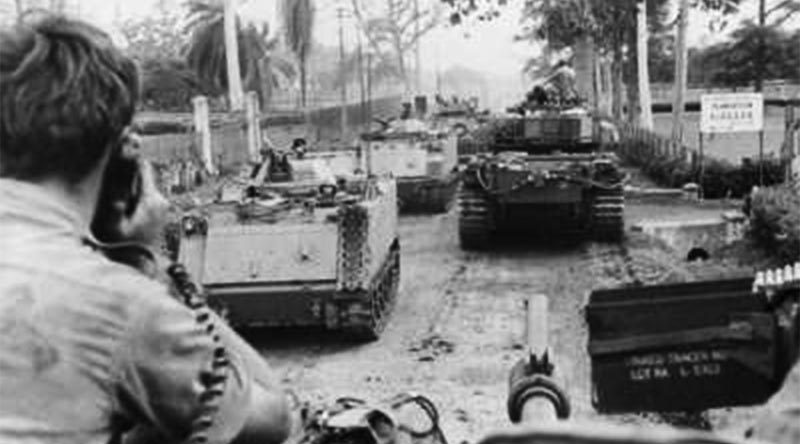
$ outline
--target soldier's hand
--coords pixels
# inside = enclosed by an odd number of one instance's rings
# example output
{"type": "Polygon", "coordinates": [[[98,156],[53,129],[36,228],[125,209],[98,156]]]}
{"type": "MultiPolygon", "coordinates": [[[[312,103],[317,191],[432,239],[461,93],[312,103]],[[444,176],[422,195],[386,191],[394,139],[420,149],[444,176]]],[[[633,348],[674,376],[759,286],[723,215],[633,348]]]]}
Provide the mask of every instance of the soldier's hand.
{"type": "Polygon", "coordinates": [[[139,197],[134,211],[128,216],[123,217],[119,222],[118,232],[122,241],[135,242],[150,247],[158,247],[167,219],[167,213],[169,204],[165,197],[161,194],[156,185],[155,176],[152,166],[149,162],[139,159],[140,178],[139,197]]]}

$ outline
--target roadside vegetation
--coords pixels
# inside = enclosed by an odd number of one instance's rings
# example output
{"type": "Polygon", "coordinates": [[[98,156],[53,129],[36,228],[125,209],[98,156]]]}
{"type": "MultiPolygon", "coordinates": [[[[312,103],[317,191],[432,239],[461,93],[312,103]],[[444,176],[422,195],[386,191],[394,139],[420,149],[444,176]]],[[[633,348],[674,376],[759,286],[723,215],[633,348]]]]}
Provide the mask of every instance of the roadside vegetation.
{"type": "Polygon", "coordinates": [[[800,195],[796,188],[785,185],[761,189],[752,195],[750,236],[767,251],[784,263],[796,262],[800,257],[800,195]]]}

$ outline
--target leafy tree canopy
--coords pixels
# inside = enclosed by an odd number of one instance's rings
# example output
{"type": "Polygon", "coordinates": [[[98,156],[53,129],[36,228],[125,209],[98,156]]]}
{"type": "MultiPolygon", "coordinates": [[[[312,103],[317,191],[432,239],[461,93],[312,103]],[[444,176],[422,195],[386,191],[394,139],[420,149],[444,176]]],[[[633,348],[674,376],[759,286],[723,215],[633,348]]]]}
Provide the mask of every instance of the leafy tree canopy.
{"type": "Polygon", "coordinates": [[[383,70],[391,69],[395,72],[397,77],[407,82],[409,81],[407,57],[419,42],[422,37],[434,29],[440,22],[440,8],[434,7],[425,7],[414,0],[386,0],[379,2],[372,0],[351,0],[352,12],[372,51],[381,60],[375,64],[381,65],[383,70]]]}
{"type": "Polygon", "coordinates": [[[186,42],[185,36],[181,31],[180,16],[161,7],[154,16],[125,20],[120,26],[120,30],[125,39],[127,45],[125,51],[134,58],[140,61],[156,58],[173,59],[180,57],[181,50],[186,42]]]}
{"type": "Polygon", "coordinates": [[[748,85],[757,77],[760,70],[764,79],[800,79],[800,30],[791,33],[772,27],[761,27],[749,20],[743,27],[733,32],[730,40],[702,49],[690,51],[689,66],[689,82],[695,84],[738,86],[748,85]],[[760,41],[763,37],[763,47],[760,41]]]}
{"type": "MultiPolygon", "coordinates": [[[[189,34],[190,38],[185,50],[185,54],[188,65],[194,70],[207,87],[221,94],[227,87],[227,76],[224,31],[224,10],[222,2],[211,0],[190,0],[187,5],[188,9],[184,31],[189,34]]],[[[245,89],[260,91],[263,101],[267,95],[258,85],[278,85],[289,82],[297,74],[293,63],[277,52],[277,39],[271,38],[269,28],[266,23],[259,26],[252,24],[244,25],[238,16],[236,24],[240,68],[245,89]],[[258,66],[264,59],[268,59],[269,72],[260,72],[258,66]]]]}

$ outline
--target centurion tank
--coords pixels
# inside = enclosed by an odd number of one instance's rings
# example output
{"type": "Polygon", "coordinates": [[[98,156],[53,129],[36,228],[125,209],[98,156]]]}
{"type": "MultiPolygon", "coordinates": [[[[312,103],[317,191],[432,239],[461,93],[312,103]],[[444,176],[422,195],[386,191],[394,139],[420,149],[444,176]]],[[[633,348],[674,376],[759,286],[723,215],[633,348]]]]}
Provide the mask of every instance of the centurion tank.
{"type": "Polygon", "coordinates": [[[259,180],[227,186],[216,201],[183,217],[178,258],[202,284],[210,298],[218,303],[233,326],[317,326],[342,331],[360,340],[376,340],[386,325],[397,296],[400,272],[395,183],[393,179],[362,176],[336,177],[321,159],[272,156],[260,168],[259,180]]]}
{"type": "Polygon", "coordinates": [[[526,105],[508,109],[509,113],[490,122],[490,136],[483,142],[487,145],[463,163],[458,197],[459,207],[459,236],[462,249],[486,249],[495,235],[511,233],[517,238],[527,236],[569,238],[585,238],[587,234],[599,240],[620,241],[624,232],[624,175],[619,168],[617,156],[605,147],[613,137],[581,107],[552,106],[530,109],[526,105]]]}

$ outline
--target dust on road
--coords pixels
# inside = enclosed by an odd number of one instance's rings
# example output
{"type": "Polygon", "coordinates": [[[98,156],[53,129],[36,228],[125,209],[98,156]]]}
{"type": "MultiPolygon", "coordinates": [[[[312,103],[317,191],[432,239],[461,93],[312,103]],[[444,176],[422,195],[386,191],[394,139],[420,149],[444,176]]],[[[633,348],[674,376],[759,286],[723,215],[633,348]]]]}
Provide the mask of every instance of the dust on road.
{"type": "MultiPolygon", "coordinates": [[[[590,397],[589,360],[586,351],[587,334],[582,308],[589,291],[597,287],[614,286],[633,278],[649,283],[692,279],[691,270],[675,263],[667,249],[634,234],[622,247],[589,243],[579,246],[556,248],[505,248],[496,252],[470,253],[459,250],[456,233],[456,214],[402,218],[400,226],[401,252],[401,284],[397,304],[388,327],[379,341],[366,344],[345,343],[342,338],[323,331],[295,330],[267,330],[251,332],[246,337],[256,345],[277,371],[285,385],[293,389],[300,399],[314,403],[330,403],[339,397],[352,396],[375,402],[409,390],[428,396],[439,407],[444,431],[450,443],[474,442],[490,430],[507,425],[506,402],[508,372],[513,364],[524,355],[524,298],[533,293],[546,293],[550,301],[550,337],[557,373],[572,399],[574,415],[576,419],[596,418],[590,397]]],[[[611,419],[620,422],[650,421],[654,419],[624,416],[611,419]]],[[[726,414],[720,414],[715,422],[726,422],[726,414]]]]}
{"type": "Polygon", "coordinates": [[[507,377],[511,365],[523,356],[524,326],[523,301],[528,294],[545,291],[559,267],[566,267],[582,253],[575,250],[511,251],[481,254],[461,252],[457,242],[455,214],[401,218],[400,233],[402,257],[400,294],[391,320],[380,340],[369,344],[348,344],[322,331],[268,331],[250,332],[248,339],[255,343],[281,376],[284,384],[295,389],[300,398],[314,402],[330,402],[340,396],[353,396],[375,401],[406,391],[418,392],[431,398],[440,410],[443,428],[450,442],[474,441],[488,430],[507,424],[505,405],[507,377]]]}

